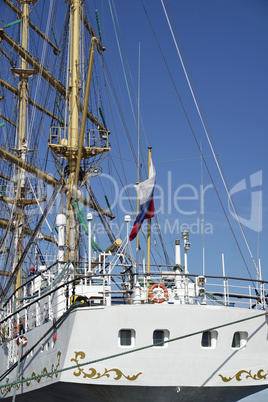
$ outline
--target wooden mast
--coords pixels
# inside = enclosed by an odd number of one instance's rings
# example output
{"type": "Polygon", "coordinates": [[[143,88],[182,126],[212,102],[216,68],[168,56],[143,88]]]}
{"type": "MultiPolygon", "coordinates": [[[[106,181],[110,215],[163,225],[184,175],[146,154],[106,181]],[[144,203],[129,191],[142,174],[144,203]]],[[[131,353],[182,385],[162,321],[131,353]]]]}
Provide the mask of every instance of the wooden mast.
{"type": "MultiPolygon", "coordinates": [[[[13,69],[13,72],[19,76],[19,128],[17,150],[19,157],[24,161],[26,160],[28,149],[26,129],[27,115],[28,84],[28,77],[34,74],[32,70],[28,70],[26,61],[22,57],[20,69],[13,69]]],[[[23,201],[25,198],[25,170],[18,168],[17,200],[18,212],[15,231],[15,251],[14,268],[22,255],[23,227],[24,218],[23,201]]],[[[38,0],[19,0],[22,4],[22,48],[27,51],[28,45],[28,31],[29,9],[29,3],[33,3],[38,0]]],[[[14,290],[21,286],[21,270],[19,270],[16,278],[16,282],[14,286],[14,290]]],[[[20,293],[19,291],[18,297],[20,297],[20,293]]]]}
{"type": "MultiPolygon", "coordinates": [[[[66,260],[77,260],[77,243],[79,235],[79,227],[75,221],[72,200],[73,189],[78,189],[79,185],[79,180],[80,164],[82,159],[91,157],[103,153],[109,152],[108,139],[108,131],[94,116],[90,118],[94,124],[98,125],[98,130],[106,131],[107,137],[107,146],[98,146],[91,149],[91,146],[85,147],[84,143],[86,120],[88,116],[88,104],[93,67],[95,48],[96,44],[99,44],[99,39],[95,36],[92,37],[87,81],[83,107],[81,109],[80,94],[80,76],[79,72],[80,60],[80,38],[81,34],[80,30],[81,16],[81,0],[71,0],[71,18],[70,27],[71,32],[70,61],[70,79],[69,116],[68,144],[67,149],[68,154],[63,157],[68,157],[69,171],[69,176],[67,182],[69,189],[67,204],[67,219],[66,242],[67,247],[66,256],[66,260]],[[82,115],[81,130],[79,124],[79,113],[82,109],[82,115]]],[[[102,47],[102,51],[105,49],[102,47]]]]}
{"type": "Polygon", "coordinates": [[[77,159],[77,154],[79,134],[79,111],[80,89],[80,76],[79,72],[80,64],[79,62],[80,58],[80,21],[81,11],[80,0],[72,0],[71,3],[70,28],[71,35],[70,52],[70,85],[69,108],[69,119],[68,142],[68,153],[69,175],[67,181],[69,188],[67,204],[67,219],[66,242],[67,247],[66,256],[66,260],[70,259],[75,260],[76,254],[75,250],[76,236],[76,230],[77,230],[71,201],[71,197],[75,180],[75,174],[77,159]]]}

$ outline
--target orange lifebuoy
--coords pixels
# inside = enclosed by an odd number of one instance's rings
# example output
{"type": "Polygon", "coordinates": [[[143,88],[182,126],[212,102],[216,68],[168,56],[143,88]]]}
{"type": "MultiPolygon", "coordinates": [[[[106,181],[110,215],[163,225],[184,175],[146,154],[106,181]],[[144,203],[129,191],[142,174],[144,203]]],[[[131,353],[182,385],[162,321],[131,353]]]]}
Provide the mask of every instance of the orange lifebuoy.
{"type": "Polygon", "coordinates": [[[163,303],[168,297],[168,291],[166,287],[163,284],[159,283],[155,283],[157,284],[153,284],[149,289],[149,294],[148,292],[149,299],[155,303],[163,303]],[[158,289],[158,292],[154,292],[155,289],[158,289]],[[162,290],[159,292],[160,288],[162,290]]]}

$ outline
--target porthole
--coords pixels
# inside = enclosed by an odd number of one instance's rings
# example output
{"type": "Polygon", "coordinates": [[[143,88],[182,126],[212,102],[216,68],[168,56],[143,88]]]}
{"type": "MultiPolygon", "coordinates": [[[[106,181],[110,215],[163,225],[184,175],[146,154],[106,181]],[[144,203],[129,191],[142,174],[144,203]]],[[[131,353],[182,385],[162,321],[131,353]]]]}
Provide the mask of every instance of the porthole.
{"type": "Polygon", "coordinates": [[[211,331],[204,331],[202,335],[202,339],[201,343],[202,347],[211,347],[211,331]]]}
{"type": "Polygon", "coordinates": [[[218,335],[217,331],[204,331],[202,334],[201,344],[202,348],[210,348],[212,349],[216,347],[218,335]]]}
{"type": "Polygon", "coordinates": [[[167,330],[162,330],[158,329],[153,332],[153,345],[155,345],[157,347],[166,347],[167,345],[167,343],[163,343],[169,339],[169,331],[167,330]]]}
{"type": "Polygon", "coordinates": [[[234,333],[232,341],[232,348],[237,349],[239,349],[245,347],[247,342],[248,334],[247,332],[243,331],[238,331],[234,333]]]}
{"type": "Polygon", "coordinates": [[[132,329],[121,329],[119,332],[119,346],[124,347],[130,347],[134,346],[135,338],[135,331],[132,329]]]}

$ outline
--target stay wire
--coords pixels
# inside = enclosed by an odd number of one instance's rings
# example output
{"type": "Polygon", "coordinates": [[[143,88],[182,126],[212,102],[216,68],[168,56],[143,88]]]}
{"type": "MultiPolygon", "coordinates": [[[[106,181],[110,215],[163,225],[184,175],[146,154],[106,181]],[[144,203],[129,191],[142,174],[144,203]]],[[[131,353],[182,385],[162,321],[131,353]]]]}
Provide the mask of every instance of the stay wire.
{"type": "MultiPolygon", "coordinates": [[[[124,117],[118,98],[117,93],[114,87],[108,67],[105,64],[105,69],[107,73],[109,80],[110,85],[112,89],[113,96],[116,101],[117,107],[121,117],[122,122],[125,128],[125,131],[135,164],[137,165],[137,159],[135,149],[133,145],[132,139],[128,131],[126,123],[124,117]]],[[[109,0],[109,4],[116,38],[118,48],[125,79],[125,81],[133,115],[135,124],[137,128],[137,125],[132,100],[131,101],[130,91],[128,83],[127,76],[124,65],[123,54],[120,48],[119,38],[116,30],[115,21],[113,14],[110,0],[109,0]]],[[[158,229],[158,234],[163,251],[165,261],[169,266],[169,259],[164,243],[162,236],[158,229]]],[[[122,159],[118,138],[116,132],[116,137],[118,149],[119,150],[122,167],[125,177],[125,172],[123,164],[122,159]]],[[[114,10],[115,16],[119,30],[120,35],[122,36],[121,33],[118,19],[117,14],[114,3],[112,2],[114,10]]],[[[140,147],[143,161],[143,166],[145,170],[146,164],[142,147],[140,147]]],[[[104,67],[105,61],[104,57],[101,57],[102,66],[104,71],[104,67]]],[[[107,82],[105,72],[104,73],[105,85],[107,88],[107,82]]],[[[159,226],[157,216],[155,216],[157,226],[159,226]]],[[[133,207],[130,201],[131,210],[133,211],[133,207]]],[[[127,188],[127,193],[129,196],[129,192],[127,188]]],[[[131,78],[132,87],[133,87],[133,83],[131,78]]],[[[128,68],[129,68],[128,62],[127,64],[128,68]]],[[[127,179],[125,183],[127,184],[127,179]]],[[[123,49],[124,52],[124,46],[123,49]]],[[[147,143],[147,137],[146,140],[147,143]]]]}
{"type": "MultiPolygon", "coordinates": [[[[115,88],[114,88],[112,79],[109,71],[108,66],[105,62],[105,58],[104,60],[103,67],[103,71],[106,84],[107,84],[108,83],[106,77],[106,71],[110,84],[110,89],[115,101],[116,101],[117,108],[124,128],[124,132],[127,138],[128,143],[134,160],[136,159],[135,151],[132,143],[124,117],[123,113],[120,106],[120,103],[117,97],[115,88]]],[[[108,90],[107,89],[108,101],[112,117],[113,124],[114,128],[115,136],[117,147],[120,157],[119,157],[126,185],[128,184],[127,180],[124,166],[117,132],[114,118],[111,105],[111,101],[108,90]]],[[[111,157],[111,162],[112,162],[116,170],[119,179],[123,187],[123,183],[117,169],[116,169],[114,161],[113,161],[111,157]]],[[[131,208],[133,211],[133,207],[129,197],[129,202],[131,208]]],[[[127,188],[127,195],[129,196],[129,193],[127,188]]]]}
{"type": "Polygon", "coordinates": [[[248,243],[242,226],[235,206],[230,191],[228,184],[221,165],[219,162],[219,157],[216,156],[216,149],[213,141],[212,140],[212,136],[210,132],[208,134],[207,126],[208,126],[207,122],[205,118],[203,120],[204,112],[201,106],[199,109],[199,104],[201,104],[199,97],[197,97],[199,102],[197,102],[195,95],[193,90],[186,70],[173,32],[166,10],[164,5],[163,0],[161,0],[164,11],[171,33],[174,42],[185,76],[193,99],[201,122],[214,158],[216,164],[222,180],[224,186],[229,200],[235,213],[239,226],[247,248],[253,263],[255,269],[258,277],[259,275],[258,270],[253,256],[248,243]],[[201,108],[202,114],[200,111],[201,108]]]}
{"type": "MultiPolygon", "coordinates": [[[[115,4],[113,3],[115,15],[119,31],[121,38],[121,40],[123,51],[125,55],[126,64],[127,68],[131,83],[131,87],[132,97],[135,99],[136,103],[137,104],[138,104],[138,100],[135,94],[134,86],[131,72],[126,53],[124,46],[123,35],[122,37],[119,20],[117,16],[117,13],[115,4]]],[[[147,136],[143,125],[144,135],[147,148],[149,146],[147,136]]],[[[141,150],[144,164],[145,166],[145,159],[143,151],[143,147],[141,147],[140,150],[141,150]]],[[[138,127],[138,123],[136,123],[137,128],[138,127]]]]}
{"type": "MultiPolygon", "coordinates": [[[[153,27],[146,9],[143,3],[143,0],[141,0],[142,5],[150,26],[152,30],[154,36],[162,57],[168,72],[181,106],[186,118],[191,131],[194,138],[200,154],[201,156],[201,150],[196,136],[192,126],[189,119],[188,115],[182,101],[170,70],[160,45],[153,27]]],[[[240,254],[246,268],[249,276],[255,288],[255,285],[244,257],[241,249],[239,245],[231,224],[226,212],[215,184],[205,159],[202,154],[202,158],[205,166],[215,190],[217,197],[219,201],[224,214],[231,231],[240,254]]]]}
{"type": "MultiPolygon", "coordinates": [[[[119,38],[118,37],[115,23],[113,14],[110,0],[109,1],[110,10],[111,14],[114,28],[117,44],[119,53],[123,71],[125,82],[130,103],[136,130],[137,132],[137,120],[135,114],[132,100],[129,87],[128,81],[124,64],[122,53],[120,46],[119,38]]],[[[143,164],[144,168],[146,166],[145,159],[142,146],[140,148],[142,155],[144,166],[143,164]]]]}

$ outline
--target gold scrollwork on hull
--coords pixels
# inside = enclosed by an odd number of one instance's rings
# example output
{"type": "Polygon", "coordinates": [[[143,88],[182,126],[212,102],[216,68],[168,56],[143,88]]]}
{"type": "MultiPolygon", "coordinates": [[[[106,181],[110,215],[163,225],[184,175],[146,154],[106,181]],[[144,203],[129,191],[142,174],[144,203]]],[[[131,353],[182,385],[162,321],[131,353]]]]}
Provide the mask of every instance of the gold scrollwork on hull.
{"type": "MultiPolygon", "coordinates": [[[[30,386],[30,385],[32,381],[36,381],[38,383],[40,383],[41,379],[43,378],[38,376],[40,375],[49,373],[48,372],[52,373],[46,376],[52,379],[53,379],[54,374],[56,379],[58,377],[58,373],[54,373],[58,370],[60,364],[61,354],[60,350],[59,352],[58,350],[57,356],[58,360],[56,365],[52,364],[51,369],[52,370],[48,371],[46,367],[45,367],[42,369],[40,374],[36,374],[35,372],[32,372],[31,377],[38,377],[33,379],[28,379],[30,380],[25,382],[25,383],[27,387],[30,386]]],[[[20,384],[9,386],[7,383],[6,387],[0,389],[1,394],[3,395],[11,391],[12,387],[13,388],[16,386],[17,391],[21,386],[21,383],[18,383],[20,384]]],[[[22,380],[25,380],[25,377],[22,377],[22,380]]]]}
{"type": "Polygon", "coordinates": [[[233,376],[228,378],[223,376],[220,373],[219,375],[224,382],[229,382],[234,379],[235,379],[238,381],[242,381],[241,375],[246,374],[245,379],[249,379],[250,378],[254,380],[265,380],[268,375],[268,370],[265,375],[263,369],[260,369],[256,374],[252,374],[252,372],[251,370],[247,371],[245,370],[241,370],[238,372],[233,376]]]}
{"type": "Polygon", "coordinates": [[[75,357],[70,360],[74,362],[78,365],[76,372],[75,370],[73,374],[78,377],[82,374],[83,378],[100,379],[101,377],[105,377],[109,378],[111,373],[115,373],[113,379],[115,380],[119,380],[123,377],[128,380],[130,381],[134,381],[143,373],[139,372],[138,374],[132,376],[126,375],[124,375],[120,369],[114,368],[108,370],[105,368],[103,373],[102,374],[98,372],[97,371],[97,370],[93,368],[89,368],[89,373],[85,373],[83,368],[79,367],[79,358],[84,359],[85,357],[85,353],[81,351],[77,352],[75,352],[75,357]]]}

